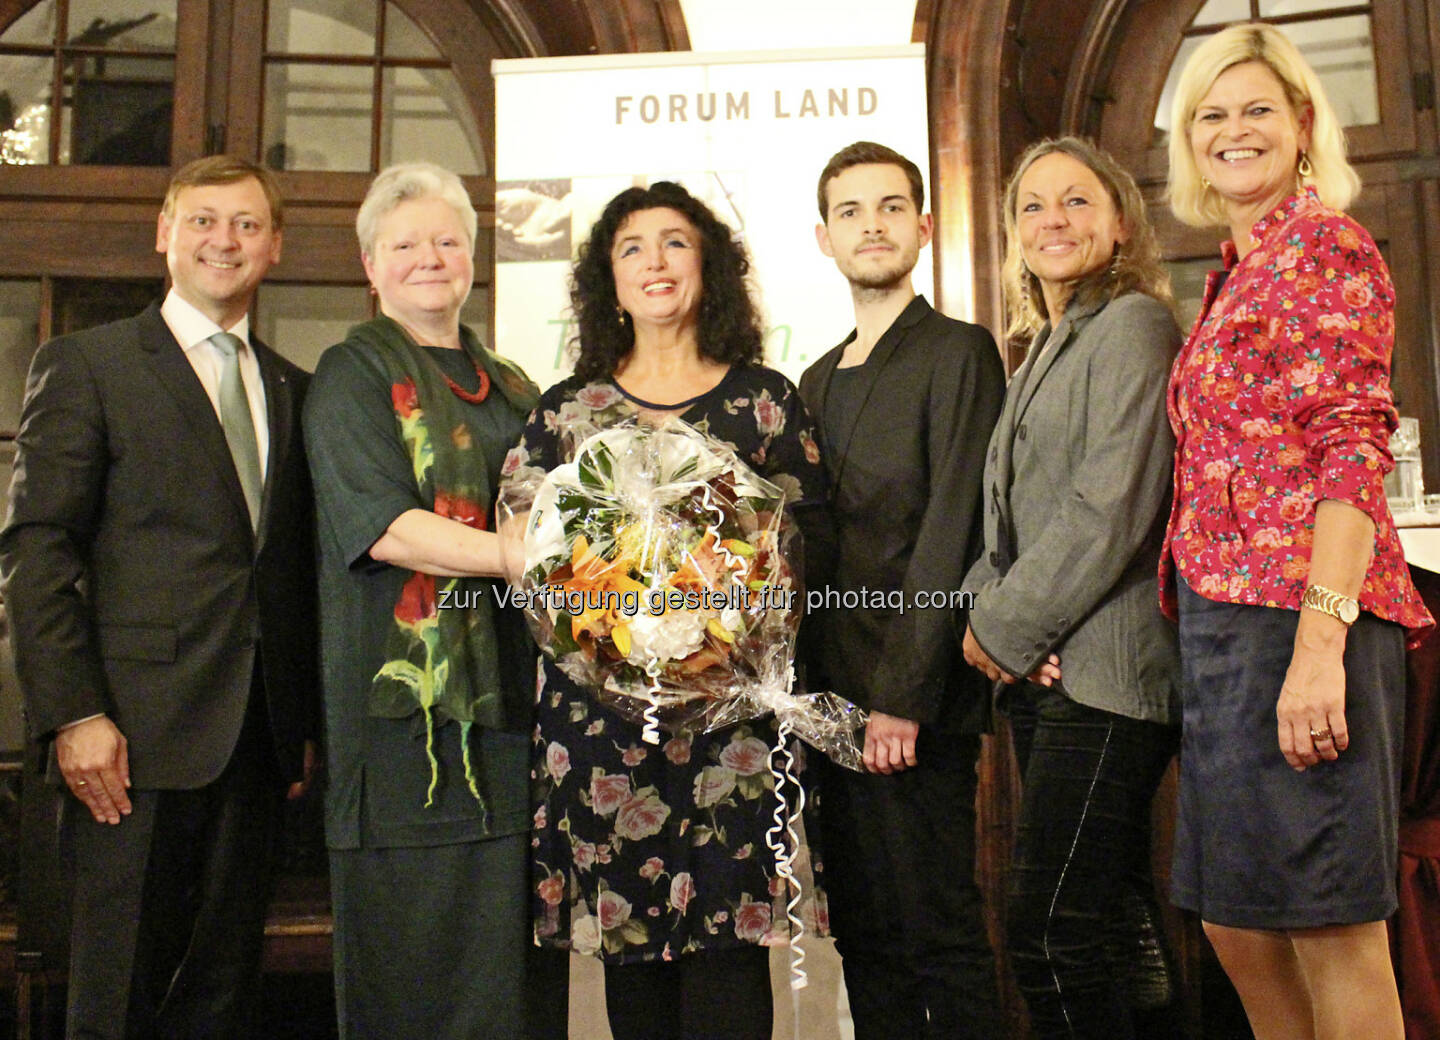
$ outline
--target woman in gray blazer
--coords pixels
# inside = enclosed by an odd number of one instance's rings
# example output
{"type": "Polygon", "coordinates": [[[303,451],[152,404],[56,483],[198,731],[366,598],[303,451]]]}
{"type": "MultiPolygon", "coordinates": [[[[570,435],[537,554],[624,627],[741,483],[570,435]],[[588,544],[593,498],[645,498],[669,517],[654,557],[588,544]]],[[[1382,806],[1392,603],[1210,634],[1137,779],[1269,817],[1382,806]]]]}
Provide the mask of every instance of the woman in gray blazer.
{"type": "Polygon", "coordinates": [[[1107,1040],[1156,1035],[1175,993],[1165,974],[1149,871],[1150,799],[1178,743],[1178,655],[1175,631],[1156,606],[1158,556],[1164,532],[1174,445],[1164,408],[1168,373],[1181,337],[1170,310],[1169,285],[1139,191],[1126,171],[1089,143],[1069,137],[1035,144],[1023,155],[1007,187],[1005,284],[1012,334],[1032,336],[1029,357],[1013,377],[987,453],[985,551],[964,582],[974,598],[964,639],[964,657],[1001,686],[1000,708],[1009,715],[1024,788],[1009,889],[1007,946],[1037,1037],[1103,1037],[1107,1040]],[[1160,960],[1158,984],[1139,992],[1147,937],[1151,961],[1160,960]]]}

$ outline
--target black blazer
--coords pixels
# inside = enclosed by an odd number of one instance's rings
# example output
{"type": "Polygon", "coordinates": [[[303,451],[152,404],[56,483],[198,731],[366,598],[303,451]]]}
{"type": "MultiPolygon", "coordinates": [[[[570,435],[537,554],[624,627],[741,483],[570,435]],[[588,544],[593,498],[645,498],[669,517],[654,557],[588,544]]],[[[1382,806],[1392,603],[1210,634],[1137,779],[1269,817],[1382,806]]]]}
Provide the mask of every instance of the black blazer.
{"type": "Polygon", "coordinates": [[[215,409],[155,304],[138,316],[54,340],[39,349],[31,366],[18,440],[9,512],[0,535],[0,564],[30,734],[48,740],[59,725],[103,711],[127,737],[131,778],[136,788],[194,788],[217,778],[235,746],[248,702],[257,650],[278,761],[286,779],[300,779],[302,742],[318,733],[317,597],[314,570],[313,505],[301,439],[300,410],[308,376],[258,342],[254,343],[265,388],[269,429],[269,456],[258,535],[252,531],[242,491],[215,409]]]}
{"type": "Polygon", "coordinates": [[[831,546],[819,551],[821,574],[807,566],[807,584],[813,589],[824,581],[836,590],[874,590],[903,596],[904,612],[886,607],[823,609],[817,616],[821,639],[808,642],[811,687],[823,684],[861,706],[927,724],[972,731],[984,726],[988,709],[988,684],[961,657],[964,617],[948,605],[982,544],[981,488],[986,446],[1005,397],[1004,371],[994,340],[984,328],[944,317],[917,296],[886,331],[863,366],[863,403],[855,415],[827,415],[827,390],[849,338],[819,359],[802,377],[799,391],[821,430],[822,450],[831,478],[831,546]],[[942,606],[925,605],[939,594],[942,606]]]}

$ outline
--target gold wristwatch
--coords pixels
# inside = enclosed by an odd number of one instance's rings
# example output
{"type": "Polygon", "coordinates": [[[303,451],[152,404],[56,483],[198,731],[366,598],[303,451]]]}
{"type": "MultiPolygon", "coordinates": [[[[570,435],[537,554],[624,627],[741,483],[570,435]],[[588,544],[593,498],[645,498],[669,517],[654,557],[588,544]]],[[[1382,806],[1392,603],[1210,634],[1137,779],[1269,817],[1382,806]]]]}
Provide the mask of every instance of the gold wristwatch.
{"type": "Polygon", "coordinates": [[[1357,600],[1321,586],[1312,584],[1306,588],[1301,601],[1301,607],[1308,607],[1336,618],[1348,627],[1358,619],[1360,607],[1357,600]]]}

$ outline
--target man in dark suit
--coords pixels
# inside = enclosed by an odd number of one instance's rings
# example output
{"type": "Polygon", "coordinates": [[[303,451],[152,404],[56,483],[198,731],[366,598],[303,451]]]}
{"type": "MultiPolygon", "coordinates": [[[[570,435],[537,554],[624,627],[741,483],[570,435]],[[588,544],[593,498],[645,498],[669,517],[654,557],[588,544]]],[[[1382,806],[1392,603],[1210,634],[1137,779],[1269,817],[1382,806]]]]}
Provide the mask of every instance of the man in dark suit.
{"type": "Polygon", "coordinates": [[[281,251],[279,192],[269,172],[244,160],[218,155],[189,164],[173,177],[158,223],[156,249],[165,254],[173,285],[164,302],[132,318],[54,340],[38,350],[28,379],[8,514],[0,538],[0,563],[30,733],[51,746],[50,773],[68,788],[61,811],[61,843],[73,883],[68,1037],[236,1037],[253,1007],[269,881],[267,864],[286,783],[293,798],[308,784],[318,712],[312,503],[299,423],[306,376],[250,335],[248,312],[258,285],[281,251]]]}
{"type": "Polygon", "coordinates": [[[817,242],[850,282],[856,325],[850,336],[806,370],[800,393],[818,423],[832,490],[833,544],[821,548],[822,574],[806,573],[811,592],[829,600],[811,622],[810,687],[832,689],[869,711],[862,775],[825,763],[820,810],[827,891],[857,1038],[999,1037],[994,959],[985,934],[980,896],[974,880],[976,763],[988,709],[988,685],[961,657],[957,590],[981,543],[980,492],[986,446],[1004,397],[1004,373],[994,341],[985,329],[939,315],[912,288],[911,273],[932,232],[919,170],[908,159],[879,144],[859,141],[833,156],[820,177],[817,242]],[[859,608],[845,609],[846,592],[866,598],[859,608]]]}

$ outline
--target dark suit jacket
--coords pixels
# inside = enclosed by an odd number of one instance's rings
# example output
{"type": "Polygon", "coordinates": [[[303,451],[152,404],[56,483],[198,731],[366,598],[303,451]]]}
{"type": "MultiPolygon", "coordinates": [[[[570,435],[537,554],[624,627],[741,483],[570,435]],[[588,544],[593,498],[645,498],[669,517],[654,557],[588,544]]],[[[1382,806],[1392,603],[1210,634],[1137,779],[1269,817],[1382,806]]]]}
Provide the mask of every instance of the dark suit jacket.
{"type": "Polygon", "coordinates": [[[858,705],[920,722],[973,731],[984,724],[989,690],[981,675],[963,662],[960,643],[965,621],[949,608],[917,606],[917,600],[954,593],[981,546],[981,485],[985,447],[1004,398],[1004,372],[994,340],[984,328],[944,317],[917,296],[880,339],[864,366],[864,402],[855,416],[827,415],[827,388],[849,338],[808,368],[800,383],[801,395],[822,430],[822,449],[831,478],[833,548],[821,552],[822,574],[807,566],[807,584],[813,590],[824,581],[837,590],[876,590],[902,593],[906,609],[823,609],[817,617],[822,639],[809,661],[813,688],[823,683],[858,705]]]}
{"type": "Polygon", "coordinates": [[[300,779],[302,743],[318,731],[318,680],[312,496],[301,439],[300,408],[308,376],[259,343],[254,343],[265,388],[269,427],[269,455],[259,532],[253,534],[241,487],[215,410],[155,304],[138,316],[51,341],[36,353],[28,381],[8,513],[0,538],[0,564],[30,733],[43,741],[68,722],[105,711],[127,737],[131,780],[137,788],[195,788],[217,778],[235,747],[251,691],[252,666],[260,668],[278,760],[285,778],[300,779]]]}

